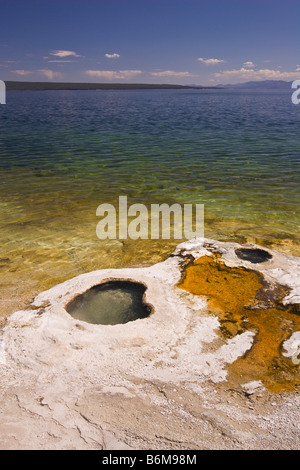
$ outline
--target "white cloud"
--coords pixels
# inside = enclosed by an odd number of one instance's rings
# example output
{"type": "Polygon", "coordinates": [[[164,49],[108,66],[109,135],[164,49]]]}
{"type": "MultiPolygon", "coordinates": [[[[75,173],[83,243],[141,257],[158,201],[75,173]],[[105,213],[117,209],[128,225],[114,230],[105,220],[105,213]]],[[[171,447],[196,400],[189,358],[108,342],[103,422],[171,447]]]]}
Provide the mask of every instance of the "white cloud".
{"type": "Polygon", "coordinates": [[[37,70],[13,70],[13,72],[21,76],[24,76],[32,74],[44,75],[45,76],[50,80],[61,77],[61,73],[60,72],[56,72],[49,69],[41,69],[37,70]]]}
{"type": "Polygon", "coordinates": [[[54,80],[52,79],[57,78],[61,77],[61,73],[59,72],[55,72],[49,69],[39,69],[41,70],[37,70],[37,72],[45,76],[50,80],[54,80]]]}
{"type": "Polygon", "coordinates": [[[108,80],[110,81],[116,79],[129,79],[133,77],[142,73],[144,73],[140,70],[121,70],[117,71],[103,70],[86,70],[85,73],[91,77],[99,78],[103,78],[108,80]]]}
{"type": "Polygon", "coordinates": [[[243,67],[239,69],[227,70],[214,74],[214,76],[220,80],[236,79],[243,80],[245,79],[250,80],[292,80],[299,77],[299,73],[295,72],[284,72],[279,70],[265,69],[254,70],[253,68],[247,68],[243,67]]]}
{"type": "Polygon", "coordinates": [[[77,53],[73,51],[63,50],[56,50],[49,53],[49,54],[53,56],[62,58],[71,56],[76,57],[81,57],[81,56],[77,54],[77,53]]]}
{"type": "Polygon", "coordinates": [[[152,72],[151,74],[152,76],[156,76],[163,77],[168,76],[185,77],[191,77],[192,75],[188,72],[178,72],[170,70],[165,70],[167,71],[156,72],[152,72]]]}
{"type": "Polygon", "coordinates": [[[13,70],[13,72],[21,76],[23,76],[33,73],[32,71],[22,70],[13,70]]]}
{"type": "Polygon", "coordinates": [[[108,54],[105,54],[105,58],[106,57],[110,59],[119,58],[120,56],[120,55],[116,53],[110,54],[106,53],[108,54]]]}
{"type": "Polygon", "coordinates": [[[243,65],[245,67],[250,68],[255,66],[255,64],[251,61],[246,61],[248,62],[244,62],[243,65]]]}
{"type": "Polygon", "coordinates": [[[70,60],[49,60],[46,62],[51,63],[71,63],[76,61],[70,60]]]}
{"type": "Polygon", "coordinates": [[[217,64],[226,62],[225,60],[212,58],[208,59],[200,58],[196,59],[201,62],[206,64],[207,65],[215,65],[217,64]]]}

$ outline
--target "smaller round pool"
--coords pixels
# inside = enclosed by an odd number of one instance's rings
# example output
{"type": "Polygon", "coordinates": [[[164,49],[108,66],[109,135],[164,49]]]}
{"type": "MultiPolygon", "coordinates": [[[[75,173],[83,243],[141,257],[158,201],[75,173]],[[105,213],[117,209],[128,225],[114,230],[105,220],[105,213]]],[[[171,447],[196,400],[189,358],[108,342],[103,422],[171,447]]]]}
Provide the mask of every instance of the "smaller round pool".
{"type": "Polygon", "coordinates": [[[66,305],[66,310],[75,319],[94,324],[114,325],[121,324],[148,317],[151,312],[150,306],[144,303],[143,298],[146,288],[143,284],[130,281],[112,280],[93,287],[84,293],[78,296],[66,305]]]}
{"type": "Polygon", "coordinates": [[[272,255],[268,252],[264,250],[256,248],[239,248],[235,250],[236,255],[240,258],[240,259],[250,261],[250,262],[255,264],[265,262],[271,259],[272,259],[272,255]]]}

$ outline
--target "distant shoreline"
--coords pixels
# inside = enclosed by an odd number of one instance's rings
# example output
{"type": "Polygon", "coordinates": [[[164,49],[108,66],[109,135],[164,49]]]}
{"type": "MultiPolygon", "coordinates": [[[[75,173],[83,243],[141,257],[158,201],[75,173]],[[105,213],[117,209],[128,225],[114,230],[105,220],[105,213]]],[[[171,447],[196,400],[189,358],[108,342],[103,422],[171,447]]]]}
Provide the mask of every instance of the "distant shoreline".
{"type": "Polygon", "coordinates": [[[33,91],[56,90],[135,90],[142,89],[140,90],[153,89],[218,89],[217,87],[201,86],[173,85],[171,84],[156,84],[132,83],[128,84],[120,83],[84,83],[62,82],[33,82],[11,81],[5,81],[7,91],[33,91]]]}
{"type": "Polygon", "coordinates": [[[6,91],[60,91],[71,90],[75,91],[84,90],[88,91],[115,90],[217,90],[238,91],[290,91],[291,89],[292,82],[290,82],[279,80],[268,80],[247,82],[235,84],[219,84],[215,86],[191,85],[166,84],[132,83],[96,83],[74,82],[49,82],[11,81],[4,81],[6,86],[6,91]]]}

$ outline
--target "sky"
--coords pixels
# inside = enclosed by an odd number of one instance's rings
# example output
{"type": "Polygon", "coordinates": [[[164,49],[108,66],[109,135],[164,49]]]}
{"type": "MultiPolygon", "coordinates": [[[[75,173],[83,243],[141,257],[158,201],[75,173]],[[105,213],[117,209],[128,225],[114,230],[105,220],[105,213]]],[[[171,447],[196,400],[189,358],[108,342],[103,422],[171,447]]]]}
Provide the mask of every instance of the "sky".
{"type": "Polygon", "coordinates": [[[119,83],[158,83],[208,85],[238,83],[255,80],[291,80],[300,79],[300,55],[299,51],[300,29],[300,0],[83,0],[0,0],[0,80],[119,83]]]}

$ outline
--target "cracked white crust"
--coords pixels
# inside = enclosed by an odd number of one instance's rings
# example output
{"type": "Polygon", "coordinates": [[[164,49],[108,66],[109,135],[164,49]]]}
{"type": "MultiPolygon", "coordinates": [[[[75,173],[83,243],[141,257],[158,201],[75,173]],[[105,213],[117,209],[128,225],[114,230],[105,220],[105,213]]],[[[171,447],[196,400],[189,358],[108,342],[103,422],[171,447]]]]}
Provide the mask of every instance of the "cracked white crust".
{"type": "MultiPolygon", "coordinates": [[[[0,413],[0,447],[6,449],[136,449],[293,448],[299,447],[299,398],[298,393],[272,396],[264,388],[245,384],[234,390],[229,390],[226,381],[228,365],[251,348],[255,333],[247,331],[228,340],[219,337],[219,320],[206,313],[206,300],[187,293],[175,287],[182,275],[181,266],[184,255],[198,257],[218,252],[228,265],[245,267],[261,271],[269,281],[287,284],[291,288],[285,303],[300,297],[300,259],[269,250],[273,259],[255,266],[236,257],[234,249],[241,245],[197,239],[181,244],[167,260],[151,267],[114,270],[102,270],[84,274],[54,287],[36,297],[30,310],[16,312],[10,316],[0,338],[0,362],[1,384],[0,413]],[[93,325],[73,319],[65,310],[65,306],[75,296],[108,279],[130,279],[144,283],[147,287],[145,300],[153,306],[155,312],[145,319],[114,326],[93,325]]],[[[285,354],[291,352],[291,343],[286,343],[285,354]]]]}

